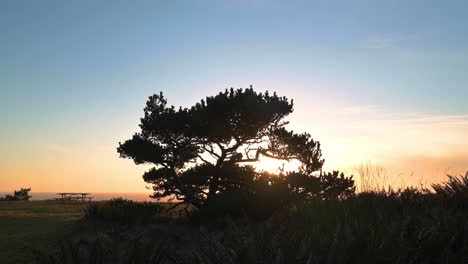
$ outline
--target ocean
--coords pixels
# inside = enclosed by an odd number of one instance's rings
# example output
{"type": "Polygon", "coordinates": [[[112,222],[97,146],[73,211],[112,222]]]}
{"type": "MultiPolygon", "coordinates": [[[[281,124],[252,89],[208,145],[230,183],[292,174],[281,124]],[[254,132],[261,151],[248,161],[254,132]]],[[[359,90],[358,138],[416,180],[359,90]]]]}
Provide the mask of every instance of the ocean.
{"type": "MultiPolygon", "coordinates": [[[[150,193],[112,193],[98,192],[94,192],[87,196],[93,197],[93,200],[97,201],[108,200],[114,198],[120,197],[131,200],[136,201],[157,201],[149,197],[150,193]]],[[[31,197],[30,200],[47,200],[56,198],[61,197],[55,192],[30,192],[31,197]]],[[[7,194],[12,194],[12,192],[0,192],[0,198],[7,194]]]]}

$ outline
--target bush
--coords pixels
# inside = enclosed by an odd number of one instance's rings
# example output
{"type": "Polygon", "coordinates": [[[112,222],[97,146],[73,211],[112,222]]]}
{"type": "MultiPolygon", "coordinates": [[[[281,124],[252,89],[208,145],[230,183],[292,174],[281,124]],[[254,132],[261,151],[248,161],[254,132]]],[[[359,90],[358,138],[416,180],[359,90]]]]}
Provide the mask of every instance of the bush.
{"type": "Polygon", "coordinates": [[[253,182],[243,188],[226,190],[208,198],[204,206],[192,214],[192,220],[201,222],[217,220],[213,218],[219,218],[228,215],[232,217],[246,216],[255,221],[263,220],[271,216],[276,212],[299,202],[310,200],[339,200],[346,199],[353,196],[355,192],[354,182],[352,177],[346,177],[335,170],[332,174],[323,172],[318,175],[307,175],[298,172],[294,172],[278,175],[272,175],[264,172],[253,182]]]}
{"type": "Polygon", "coordinates": [[[0,198],[0,201],[16,201],[25,200],[29,200],[32,196],[29,195],[29,190],[30,192],[31,188],[21,188],[21,190],[17,191],[15,190],[13,195],[8,194],[3,197],[0,198]]]}
{"type": "Polygon", "coordinates": [[[204,207],[191,213],[191,219],[196,222],[202,223],[206,223],[219,220],[228,215],[235,218],[247,216],[250,220],[259,221],[264,220],[272,215],[274,212],[287,205],[292,200],[286,199],[287,197],[283,192],[270,188],[263,192],[256,194],[249,194],[239,191],[232,191],[213,196],[208,199],[204,207]]]}
{"type": "Polygon", "coordinates": [[[163,210],[162,206],[160,204],[148,202],[134,202],[130,200],[121,198],[114,198],[104,202],[90,202],[85,208],[85,216],[88,218],[93,218],[121,224],[128,224],[147,223],[154,219],[157,214],[163,210]]]}

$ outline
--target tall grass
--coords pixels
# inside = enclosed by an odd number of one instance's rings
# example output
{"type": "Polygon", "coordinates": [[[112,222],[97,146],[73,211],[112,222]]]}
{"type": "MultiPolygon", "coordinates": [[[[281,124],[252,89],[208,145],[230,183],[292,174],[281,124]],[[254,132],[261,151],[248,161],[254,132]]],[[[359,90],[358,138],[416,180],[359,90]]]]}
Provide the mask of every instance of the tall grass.
{"type": "Polygon", "coordinates": [[[85,212],[85,217],[89,219],[96,219],[108,222],[115,222],[121,224],[126,224],[145,223],[153,221],[156,216],[162,211],[163,207],[159,203],[143,202],[133,202],[133,201],[121,198],[114,198],[110,200],[102,202],[91,202],[84,208],[85,212]]]}
{"type": "Polygon", "coordinates": [[[403,184],[401,183],[401,179],[403,175],[398,175],[398,177],[391,176],[388,172],[386,168],[380,166],[374,165],[370,162],[361,164],[359,167],[355,167],[352,171],[352,175],[353,173],[356,185],[356,190],[358,193],[365,192],[379,192],[391,189],[398,189],[403,187],[403,184]]]}
{"type": "Polygon", "coordinates": [[[456,176],[448,175],[448,181],[440,184],[433,184],[432,186],[437,196],[442,197],[447,200],[451,203],[462,207],[468,211],[468,172],[463,176],[456,176]]]}
{"type": "Polygon", "coordinates": [[[296,263],[306,264],[321,263],[468,263],[468,173],[463,176],[450,176],[446,182],[433,186],[434,191],[424,188],[411,188],[381,191],[377,189],[361,193],[344,200],[317,200],[300,201],[288,207],[286,213],[280,211],[264,221],[260,222],[249,221],[247,217],[232,218],[228,216],[221,219],[222,225],[215,227],[204,223],[195,226],[181,223],[154,224],[143,227],[139,225],[128,226],[123,229],[107,229],[95,230],[94,236],[81,235],[62,250],[62,254],[57,258],[42,258],[43,262],[67,263],[79,259],[81,263],[269,263],[277,264],[296,263]]]}

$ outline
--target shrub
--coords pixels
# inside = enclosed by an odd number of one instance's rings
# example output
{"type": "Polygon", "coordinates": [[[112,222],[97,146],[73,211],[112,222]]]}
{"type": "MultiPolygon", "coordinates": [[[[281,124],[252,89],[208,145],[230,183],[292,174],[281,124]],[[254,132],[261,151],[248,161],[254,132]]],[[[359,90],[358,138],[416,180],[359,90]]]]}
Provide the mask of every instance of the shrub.
{"type": "Polygon", "coordinates": [[[206,223],[212,221],[216,221],[225,216],[228,215],[235,218],[247,216],[254,221],[263,220],[271,216],[276,211],[292,202],[292,197],[288,191],[287,187],[280,184],[273,184],[269,186],[255,185],[255,191],[249,193],[244,191],[234,190],[226,192],[210,197],[203,208],[193,212],[191,216],[193,221],[194,220],[201,223],[206,223]]]}
{"type": "Polygon", "coordinates": [[[3,197],[0,198],[0,201],[16,201],[25,200],[29,200],[32,196],[29,195],[29,190],[30,192],[31,188],[22,188],[18,191],[15,190],[13,195],[8,194],[3,197]]]}
{"type": "Polygon", "coordinates": [[[134,202],[130,200],[121,198],[114,198],[104,202],[90,202],[85,208],[85,216],[88,218],[93,218],[115,223],[126,224],[147,223],[154,219],[157,214],[162,211],[162,207],[160,204],[148,202],[134,202]]]}
{"type": "Polygon", "coordinates": [[[298,172],[289,172],[285,174],[275,175],[264,172],[249,185],[241,189],[232,189],[210,196],[207,200],[204,206],[197,211],[192,216],[192,220],[203,222],[228,215],[235,217],[246,215],[252,220],[263,220],[271,216],[276,212],[299,202],[303,202],[309,200],[337,200],[346,199],[353,196],[355,192],[354,182],[352,177],[346,177],[335,170],[332,174],[323,172],[317,175],[308,175],[298,172]]]}

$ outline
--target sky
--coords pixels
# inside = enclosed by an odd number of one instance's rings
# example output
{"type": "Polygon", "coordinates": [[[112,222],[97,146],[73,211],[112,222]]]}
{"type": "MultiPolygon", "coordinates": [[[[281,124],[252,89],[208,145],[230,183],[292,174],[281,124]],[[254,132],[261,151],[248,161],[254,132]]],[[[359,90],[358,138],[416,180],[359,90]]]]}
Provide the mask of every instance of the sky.
{"type": "MultiPolygon", "coordinates": [[[[162,90],[172,105],[188,107],[206,96],[213,95],[226,88],[254,87],[257,91],[273,91],[294,100],[294,113],[290,115],[288,128],[298,132],[308,132],[322,144],[326,170],[343,170],[352,175],[359,166],[382,167],[395,182],[406,184],[428,183],[443,180],[446,173],[461,174],[468,170],[468,32],[468,1],[414,0],[356,0],[298,1],[260,0],[122,1],[2,0],[0,8],[0,192],[31,186],[33,191],[148,192],[141,176],[148,166],[136,166],[131,160],[119,159],[116,146],[137,131],[147,97],[162,90]]],[[[275,167],[270,160],[264,167],[275,167]]]]}

